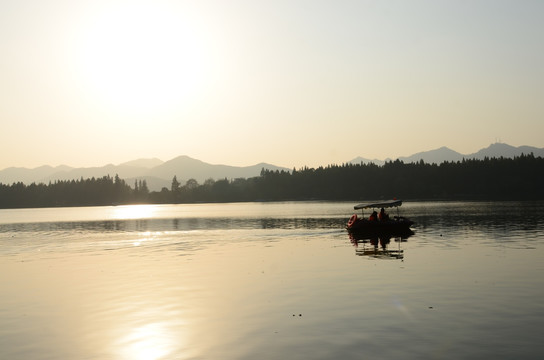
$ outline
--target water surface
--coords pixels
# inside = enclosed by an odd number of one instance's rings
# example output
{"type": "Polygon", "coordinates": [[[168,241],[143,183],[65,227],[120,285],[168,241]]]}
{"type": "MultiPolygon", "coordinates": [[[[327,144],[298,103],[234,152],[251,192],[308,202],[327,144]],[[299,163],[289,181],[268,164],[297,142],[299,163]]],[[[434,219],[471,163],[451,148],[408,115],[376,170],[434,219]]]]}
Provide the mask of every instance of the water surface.
{"type": "Polygon", "coordinates": [[[120,206],[110,207],[0,210],[0,359],[355,359],[375,357],[389,359],[478,359],[490,357],[501,359],[540,358],[544,348],[539,336],[544,320],[544,261],[543,202],[466,203],[462,202],[404,203],[400,213],[416,221],[413,235],[402,239],[354,239],[343,229],[355,203],[327,202],[296,202],[292,203],[266,203],[120,206]]]}

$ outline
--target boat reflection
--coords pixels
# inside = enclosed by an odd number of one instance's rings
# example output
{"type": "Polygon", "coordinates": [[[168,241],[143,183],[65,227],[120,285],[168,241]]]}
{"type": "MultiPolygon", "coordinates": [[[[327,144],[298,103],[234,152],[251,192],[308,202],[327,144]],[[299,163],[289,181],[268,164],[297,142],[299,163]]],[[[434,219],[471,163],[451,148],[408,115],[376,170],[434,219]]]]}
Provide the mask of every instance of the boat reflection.
{"type": "Polygon", "coordinates": [[[402,243],[407,241],[410,236],[414,235],[413,231],[409,230],[400,233],[380,232],[348,233],[351,242],[355,248],[355,254],[359,256],[366,256],[379,259],[404,259],[404,250],[400,248],[402,243]],[[390,246],[392,238],[396,245],[395,247],[390,246]]]}

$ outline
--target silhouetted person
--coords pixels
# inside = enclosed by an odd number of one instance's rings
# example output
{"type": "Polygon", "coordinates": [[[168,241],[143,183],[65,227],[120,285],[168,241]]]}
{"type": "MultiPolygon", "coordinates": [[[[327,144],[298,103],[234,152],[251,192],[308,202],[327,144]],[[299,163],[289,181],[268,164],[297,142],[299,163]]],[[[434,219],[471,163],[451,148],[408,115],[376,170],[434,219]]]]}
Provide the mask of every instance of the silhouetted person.
{"type": "Polygon", "coordinates": [[[369,220],[370,221],[376,221],[378,220],[377,215],[378,215],[376,211],[372,211],[374,212],[370,215],[369,220]]]}
{"type": "Polygon", "coordinates": [[[381,221],[385,221],[389,220],[389,216],[384,210],[384,208],[381,208],[380,212],[378,216],[379,220],[381,221]]]}

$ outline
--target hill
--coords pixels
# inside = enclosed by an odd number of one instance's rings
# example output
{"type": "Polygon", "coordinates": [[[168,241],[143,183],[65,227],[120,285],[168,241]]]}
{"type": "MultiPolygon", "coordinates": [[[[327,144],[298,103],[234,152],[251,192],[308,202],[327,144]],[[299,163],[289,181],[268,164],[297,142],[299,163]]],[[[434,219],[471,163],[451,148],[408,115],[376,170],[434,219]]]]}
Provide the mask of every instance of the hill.
{"type": "Polygon", "coordinates": [[[539,148],[528,146],[524,146],[516,147],[503,143],[493,143],[489,147],[482,149],[475,153],[466,156],[467,158],[482,159],[486,157],[491,158],[495,157],[496,158],[503,157],[508,158],[512,158],[516,156],[520,156],[522,153],[526,155],[532,153],[537,157],[544,157],[544,148],[539,148]]]}
{"type": "Polygon", "coordinates": [[[0,183],[9,184],[20,182],[27,184],[34,183],[47,183],[59,180],[72,180],[102,177],[106,175],[115,176],[116,174],[130,184],[140,180],[146,180],[148,187],[150,191],[159,191],[164,187],[170,188],[173,177],[176,176],[179,182],[183,184],[190,179],[194,179],[201,183],[210,178],[215,180],[222,179],[246,178],[259,176],[262,169],[290,171],[289,169],[265,163],[260,163],[255,165],[243,167],[210,164],[187,156],[180,156],[165,162],[158,159],[139,159],[116,165],[110,164],[100,167],[76,168],[65,166],[54,167],[44,166],[32,169],[22,168],[8,168],[0,171],[0,183]]]}
{"type": "MultiPolygon", "coordinates": [[[[457,152],[446,147],[441,147],[437,149],[421,152],[405,157],[397,158],[405,163],[414,163],[422,160],[426,163],[434,163],[439,164],[445,161],[452,162],[460,161],[463,159],[476,159],[481,160],[486,157],[491,158],[513,158],[522,154],[528,154],[532,153],[537,157],[544,157],[544,148],[538,148],[530,146],[524,146],[516,147],[502,143],[494,143],[486,148],[482,149],[475,153],[465,155],[457,152]]],[[[357,157],[348,163],[358,164],[362,162],[366,164],[372,162],[377,165],[381,165],[386,161],[391,159],[379,160],[369,160],[362,157],[357,157]]]]}
{"type": "MultiPolygon", "coordinates": [[[[289,169],[266,163],[261,163],[250,166],[241,167],[217,164],[211,164],[183,155],[164,162],[158,158],[138,159],[116,165],[110,164],[100,167],[76,168],[63,165],[55,167],[45,165],[32,169],[12,167],[0,170],[0,183],[9,184],[20,182],[25,184],[54,182],[58,180],[74,180],[84,178],[98,178],[108,175],[113,176],[117,175],[131,185],[136,181],[146,180],[148,187],[151,191],[159,191],[164,187],[169,188],[175,175],[182,185],[189,179],[194,179],[201,183],[210,178],[215,180],[224,179],[247,178],[259,176],[262,169],[290,171],[289,169]]],[[[422,160],[427,163],[441,163],[445,161],[454,162],[464,159],[505,158],[511,158],[525,154],[533,153],[537,157],[544,157],[544,148],[538,148],[530,146],[515,147],[504,143],[495,143],[472,154],[463,155],[446,147],[416,153],[410,156],[397,158],[406,163],[418,162],[422,160]]],[[[357,157],[347,163],[363,164],[372,163],[382,165],[391,159],[380,160],[376,159],[371,160],[363,157],[357,157]]]]}
{"type": "MultiPolygon", "coordinates": [[[[265,170],[259,176],[247,178],[221,179],[200,184],[191,181],[158,191],[149,192],[149,187],[132,186],[124,180],[105,176],[98,178],[56,182],[49,184],[25,184],[0,185],[0,208],[11,208],[65,206],[98,206],[128,204],[159,204],[267,201],[300,201],[304,200],[357,201],[356,199],[388,199],[393,197],[416,200],[544,200],[544,190],[540,182],[544,175],[544,158],[530,154],[512,158],[501,158],[471,159],[459,162],[444,162],[439,165],[433,165],[425,162],[405,163],[400,161],[388,162],[381,166],[360,164],[355,166],[347,164],[315,168],[304,168],[293,172],[265,170]]],[[[180,158],[173,161],[191,162],[195,165],[208,167],[195,159],[180,158]]]]}
{"type": "Polygon", "coordinates": [[[148,168],[150,169],[157,166],[162,165],[163,161],[157,158],[150,158],[148,159],[139,159],[130,161],[120,164],[121,165],[129,166],[133,167],[148,168]]]}

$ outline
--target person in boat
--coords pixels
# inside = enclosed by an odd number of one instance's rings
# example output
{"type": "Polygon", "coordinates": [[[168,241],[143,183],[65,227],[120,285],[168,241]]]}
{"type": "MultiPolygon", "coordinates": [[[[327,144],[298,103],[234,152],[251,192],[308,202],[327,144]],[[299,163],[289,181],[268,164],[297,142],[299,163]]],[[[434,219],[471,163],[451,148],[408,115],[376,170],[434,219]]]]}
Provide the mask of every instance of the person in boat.
{"type": "Polygon", "coordinates": [[[389,220],[389,216],[385,211],[383,207],[382,207],[378,216],[379,220],[382,221],[387,221],[389,220]]]}
{"type": "Polygon", "coordinates": [[[371,215],[369,217],[369,221],[377,221],[378,219],[377,215],[378,217],[378,215],[376,211],[373,211],[371,215]]]}

